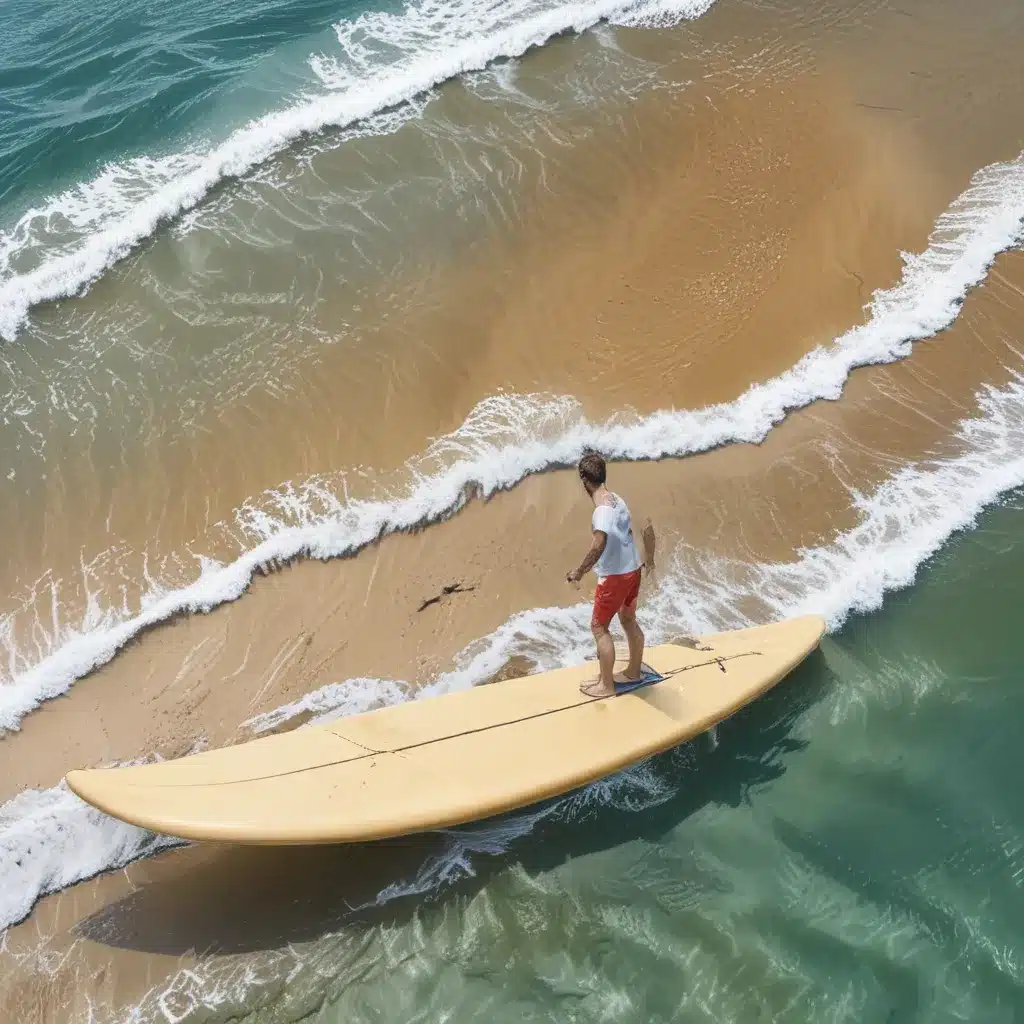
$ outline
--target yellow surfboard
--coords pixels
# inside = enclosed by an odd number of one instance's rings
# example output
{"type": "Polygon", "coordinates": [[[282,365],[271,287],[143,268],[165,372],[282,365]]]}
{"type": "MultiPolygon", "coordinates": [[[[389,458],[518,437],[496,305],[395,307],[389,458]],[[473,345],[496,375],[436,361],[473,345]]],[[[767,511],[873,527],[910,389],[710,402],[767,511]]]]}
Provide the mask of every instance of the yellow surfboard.
{"type": "Polygon", "coordinates": [[[811,616],[699,638],[696,647],[666,644],[645,651],[645,682],[608,698],[590,698],[579,691],[580,683],[597,678],[594,662],[418,700],[159,764],[68,772],[67,783],[81,798],[114,817],[154,831],[188,839],[246,844],[323,844],[377,839],[466,823],[562,794],[694,737],[741,708],[783,678],[817,646],[826,625],[820,617],[811,616]]]}

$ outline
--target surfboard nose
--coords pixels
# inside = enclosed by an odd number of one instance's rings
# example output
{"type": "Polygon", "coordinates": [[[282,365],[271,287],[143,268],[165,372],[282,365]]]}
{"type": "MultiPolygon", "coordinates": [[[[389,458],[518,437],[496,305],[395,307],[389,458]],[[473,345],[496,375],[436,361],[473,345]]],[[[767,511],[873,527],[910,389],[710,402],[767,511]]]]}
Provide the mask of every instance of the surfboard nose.
{"type": "Polygon", "coordinates": [[[75,769],[66,773],[64,779],[69,789],[78,797],[87,803],[107,813],[107,808],[103,806],[102,791],[102,786],[96,787],[93,783],[99,770],[81,769],[75,769]]]}
{"type": "Polygon", "coordinates": [[[805,656],[816,647],[827,630],[827,622],[821,614],[812,613],[802,616],[784,619],[768,624],[704,635],[698,639],[714,647],[717,643],[731,647],[749,642],[753,643],[760,649],[784,648],[799,659],[805,656]]]}
{"type": "Polygon", "coordinates": [[[808,614],[808,615],[789,621],[795,626],[801,625],[806,629],[807,637],[810,647],[816,647],[827,630],[827,621],[820,614],[808,614]]]}
{"type": "Polygon", "coordinates": [[[80,786],[85,775],[85,771],[81,769],[76,769],[68,772],[65,776],[65,781],[69,788],[77,795],[81,797],[80,786]]]}

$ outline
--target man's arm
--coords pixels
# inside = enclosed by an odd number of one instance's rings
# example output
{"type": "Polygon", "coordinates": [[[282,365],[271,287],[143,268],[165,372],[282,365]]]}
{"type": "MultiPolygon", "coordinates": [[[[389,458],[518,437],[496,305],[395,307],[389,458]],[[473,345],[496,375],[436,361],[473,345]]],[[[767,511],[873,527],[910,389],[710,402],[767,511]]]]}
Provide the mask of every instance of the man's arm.
{"type": "Polygon", "coordinates": [[[580,566],[575,572],[567,573],[566,578],[568,582],[577,583],[597,562],[604,550],[607,542],[607,535],[604,531],[594,530],[592,545],[580,566]]]}
{"type": "Polygon", "coordinates": [[[656,541],[653,525],[650,519],[647,519],[641,535],[644,549],[644,568],[646,573],[651,573],[654,569],[654,565],[656,541]]]}

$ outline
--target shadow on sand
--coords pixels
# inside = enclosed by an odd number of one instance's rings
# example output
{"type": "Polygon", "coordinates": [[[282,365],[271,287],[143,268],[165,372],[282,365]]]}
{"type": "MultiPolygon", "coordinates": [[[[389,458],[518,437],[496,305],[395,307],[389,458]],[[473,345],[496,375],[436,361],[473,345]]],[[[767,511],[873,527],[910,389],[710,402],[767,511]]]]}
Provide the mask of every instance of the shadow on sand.
{"type": "MultiPolygon", "coordinates": [[[[442,858],[463,830],[346,846],[246,848],[196,845],[170,854],[147,868],[144,884],[79,922],[74,929],[80,936],[111,947],[163,954],[228,954],[278,948],[287,944],[312,940],[342,928],[406,922],[419,907],[479,891],[498,873],[517,863],[530,873],[543,873],[566,861],[637,839],[657,839],[707,804],[735,806],[750,798],[751,791],[783,774],[786,756],[806,745],[792,736],[794,722],[827,686],[830,675],[819,651],[815,651],[785,682],[717,727],[717,745],[704,736],[686,745],[687,760],[672,751],[650,761],[663,779],[674,771],[673,793],[660,803],[639,811],[604,805],[574,821],[571,815],[550,814],[497,854],[473,854],[474,874],[424,892],[377,903],[378,894],[390,886],[408,885],[432,859],[442,858]]],[[[516,820],[557,802],[548,803],[490,820],[487,825],[509,824],[508,834],[514,834],[516,820]]]]}

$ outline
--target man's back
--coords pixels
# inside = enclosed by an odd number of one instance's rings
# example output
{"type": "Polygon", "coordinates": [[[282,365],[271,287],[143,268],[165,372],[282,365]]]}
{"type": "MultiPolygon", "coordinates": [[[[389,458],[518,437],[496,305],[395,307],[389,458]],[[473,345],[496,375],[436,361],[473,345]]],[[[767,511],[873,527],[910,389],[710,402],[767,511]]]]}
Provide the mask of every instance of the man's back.
{"type": "Polygon", "coordinates": [[[620,496],[609,491],[605,502],[596,505],[592,517],[592,529],[601,531],[607,535],[607,541],[603,552],[594,568],[599,578],[630,573],[637,570],[641,563],[634,539],[629,508],[620,496]]]}

